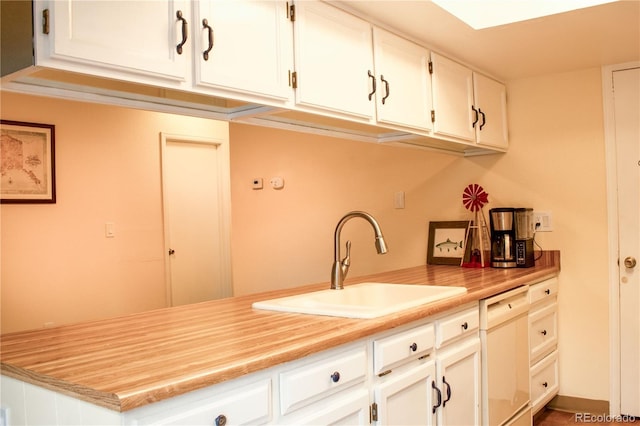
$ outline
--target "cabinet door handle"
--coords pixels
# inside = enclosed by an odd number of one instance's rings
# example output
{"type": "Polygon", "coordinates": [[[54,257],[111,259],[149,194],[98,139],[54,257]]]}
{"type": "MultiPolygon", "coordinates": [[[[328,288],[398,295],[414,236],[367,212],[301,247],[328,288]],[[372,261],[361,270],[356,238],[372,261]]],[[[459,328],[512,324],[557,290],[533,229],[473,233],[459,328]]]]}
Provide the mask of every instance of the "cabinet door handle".
{"type": "Polygon", "coordinates": [[[208,30],[208,48],[204,51],[203,52],[203,57],[206,62],[209,58],[209,52],[213,49],[214,43],[214,34],[213,29],[212,27],[208,25],[208,21],[206,18],[202,20],[203,28],[208,30]]]}
{"type": "Polygon", "coordinates": [[[548,384],[546,381],[542,383],[542,386],[545,388],[549,387],[548,386],[548,384]]]}
{"type": "Polygon", "coordinates": [[[417,345],[415,342],[411,344],[410,347],[411,351],[414,352],[417,350],[417,345]]]}
{"type": "Polygon", "coordinates": [[[227,419],[225,415],[223,413],[215,418],[215,426],[225,426],[227,422],[227,419]]]}
{"type": "Polygon", "coordinates": [[[446,385],[446,394],[447,398],[443,401],[442,406],[445,407],[447,402],[451,399],[451,387],[450,385],[446,380],[444,375],[442,379],[443,380],[443,384],[446,385]]]}
{"type": "Polygon", "coordinates": [[[551,294],[550,293],[550,289],[547,289],[543,292],[547,295],[551,294]]]}
{"type": "Polygon", "coordinates": [[[479,113],[482,117],[482,123],[479,128],[481,130],[482,130],[486,123],[486,116],[484,112],[483,113],[479,107],[478,110],[479,113]]]}
{"type": "Polygon", "coordinates": [[[337,371],[330,375],[332,382],[337,383],[340,379],[340,373],[337,371]]]}
{"type": "Polygon", "coordinates": [[[176,11],[176,18],[182,22],[182,40],[176,47],[177,52],[178,54],[182,54],[183,48],[187,40],[188,26],[186,19],[184,18],[181,10],[176,11]]]}
{"type": "Polygon", "coordinates": [[[442,394],[439,388],[436,386],[435,381],[432,381],[432,389],[436,391],[437,393],[437,404],[432,406],[432,413],[435,414],[436,410],[442,403],[442,394]]]}
{"type": "Polygon", "coordinates": [[[474,113],[474,120],[472,124],[472,128],[475,128],[475,126],[478,122],[479,118],[478,111],[472,104],[471,108],[474,113]]]}
{"type": "Polygon", "coordinates": [[[374,75],[372,74],[370,70],[368,70],[368,77],[371,78],[372,82],[372,90],[368,95],[368,100],[371,101],[374,94],[375,94],[376,90],[376,79],[374,75]]]}
{"type": "Polygon", "coordinates": [[[383,98],[382,99],[382,104],[384,105],[386,100],[389,96],[390,93],[389,88],[389,82],[386,80],[385,80],[383,75],[380,76],[382,82],[385,84],[385,94],[383,98]]]}
{"type": "Polygon", "coordinates": [[[548,335],[547,334],[547,331],[546,330],[542,330],[540,333],[544,336],[548,335]]]}
{"type": "Polygon", "coordinates": [[[461,326],[461,327],[463,330],[467,330],[468,328],[468,322],[464,322],[461,326]]]}

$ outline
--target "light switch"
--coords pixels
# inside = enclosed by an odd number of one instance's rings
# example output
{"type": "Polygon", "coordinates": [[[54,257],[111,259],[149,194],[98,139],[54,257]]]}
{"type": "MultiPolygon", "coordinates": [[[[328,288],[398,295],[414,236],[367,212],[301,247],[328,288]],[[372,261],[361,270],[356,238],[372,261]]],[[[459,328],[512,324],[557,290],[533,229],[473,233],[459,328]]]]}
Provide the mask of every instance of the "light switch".
{"type": "Polygon", "coordinates": [[[403,191],[399,191],[394,193],[394,208],[397,209],[404,209],[405,207],[405,192],[403,191]]]}
{"type": "Polygon", "coordinates": [[[107,222],[106,224],[105,222],[105,237],[108,238],[114,238],[115,236],[115,224],[111,222],[107,222]]]}

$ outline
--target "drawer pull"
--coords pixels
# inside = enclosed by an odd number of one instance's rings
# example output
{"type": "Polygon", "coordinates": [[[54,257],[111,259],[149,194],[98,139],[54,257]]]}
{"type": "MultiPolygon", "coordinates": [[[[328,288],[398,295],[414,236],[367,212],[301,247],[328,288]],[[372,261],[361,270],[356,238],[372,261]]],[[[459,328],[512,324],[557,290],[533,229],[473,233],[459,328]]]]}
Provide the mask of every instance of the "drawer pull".
{"type": "Polygon", "coordinates": [[[203,52],[203,57],[206,62],[209,58],[209,54],[213,48],[214,46],[214,35],[213,28],[208,24],[208,20],[206,19],[202,19],[203,29],[207,29],[208,31],[208,48],[204,51],[203,52]]]}
{"type": "Polygon", "coordinates": [[[550,294],[550,289],[547,289],[543,292],[548,295],[550,294]]]}
{"type": "Polygon", "coordinates": [[[468,323],[466,322],[464,322],[461,326],[463,330],[467,330],[468,328],[468,323]]]}
{"type": "Polygon", "coordinates": [[[540,333],[544,336],[548,335],[547,334],[547,331],[546,330],[542,330],[540,333]]]}
{"type": "Polygon", "coordinates": [[[542,383],[542,386],[545,388],[549,387],[548,386],[548,381],[547,383],[546,381],[542,383]]]}
{"type": "Polygon", "coordinates": [[[215,425],[218,426],[225,426],[227,422],[227,419],[225,415],[221,414],[215,418],[215,425]]]}
{"type": "Polygon", "coordinates": [[[446,385],[447,389],[446,390],[446,394],[447,398],[443,401],[442,406],[445,407],[447,402],[450,401],[451,397],[451,389],[450,385],[446,380],[444,376],[443,376],[442,380],[444,385],[446,385]]]}
{"type": "Polygon", "coordinates": [[[412,352],[416,352],[417,350],[417,345],[415,342],[410,345],[410,348],[412,352]]]}
{"type": "Polygon", "coordinates": [[[340,379],[340,373],[337,371],[330,375],[332,382],[337,383],[340,379]]]}
{"type": "Polygon", "coordinates": [[[186,20],[183,16],[182,10],[178,10],[176,13],[177,20],[181,21],[182,35],[182,39],[180,43],[176,46],[176,49],[178,54],[182,54],[183,50],[183,46],[184,46],[187,40],[188,29],[188,25],[186,20]]]}
{"type": "Polygon", "coordinates": [[[432,381],[432,389],[436,391],[437,391],[437,404],[432,407],[432,413],[434,414],[436,413],[436,409],[442,404],[442,394],[439,388],[436,386],[435,381],[432,381]]]}
{"type": "Polygon", "coordinates": [[[368,95],[368,100],[371,101],[374,94],[375,94],[376,90],[376,79],[374,75],[372,74],[370,70],[368,70],[368,77],[371,79],[372,83],[372,90],[368,95]]]}

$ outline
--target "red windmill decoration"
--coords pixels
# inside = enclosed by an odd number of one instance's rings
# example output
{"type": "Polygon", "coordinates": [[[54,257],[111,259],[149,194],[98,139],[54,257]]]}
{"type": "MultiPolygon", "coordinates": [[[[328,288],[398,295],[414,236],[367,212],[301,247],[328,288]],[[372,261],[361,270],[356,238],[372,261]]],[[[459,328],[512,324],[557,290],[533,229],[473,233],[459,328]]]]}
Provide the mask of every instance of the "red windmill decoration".
{"type": "Polygon", "coordinates": [[[475,214],[474,219],[470,224],[467,234],[464,256],[461,263],[462,267],[470,267],[481,268],[489,265],[490,253],[490,242],[489,233],[484,215],[483,206],[488,203],[488,194],[479,184],[470,184],[464,190],[462,196],[463,206],[475,214]],[[468,244],[469,250],[466,249],[468,244]]]}

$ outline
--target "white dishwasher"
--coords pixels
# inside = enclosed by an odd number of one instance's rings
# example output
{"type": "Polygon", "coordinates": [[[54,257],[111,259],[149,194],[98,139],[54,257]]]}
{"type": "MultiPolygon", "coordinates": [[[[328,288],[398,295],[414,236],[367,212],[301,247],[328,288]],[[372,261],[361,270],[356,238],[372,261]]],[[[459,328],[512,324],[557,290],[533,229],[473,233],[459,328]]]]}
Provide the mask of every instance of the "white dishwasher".
{"type": "Polygon", "coordinates": [[[480,332],[482,344],[482,414],[483,424],[491,426],[506,425],[531,425],[531,415],[529,377],[529,339],[527,286],[522,286],[517,288],[480,301],[480,332]]]}

